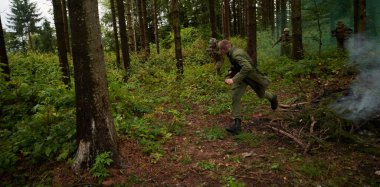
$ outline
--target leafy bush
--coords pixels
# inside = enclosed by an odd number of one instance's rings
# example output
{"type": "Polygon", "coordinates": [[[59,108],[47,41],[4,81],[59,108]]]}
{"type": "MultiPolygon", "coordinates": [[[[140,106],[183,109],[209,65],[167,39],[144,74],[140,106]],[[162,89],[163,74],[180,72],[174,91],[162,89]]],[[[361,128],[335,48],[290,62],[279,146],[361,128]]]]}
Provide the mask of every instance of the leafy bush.
{"type": "Polygon", "coordinates": [[[99,182],[103,181],[109,174],[107,169],[108,165],[109,167],[113,161],[110,157],[111,153],[109,152],[105,152],[103,153],[99,153],[101,154],[97,155],[96,160],[91,169],[90,168],[90,173],[95,177],[97,178],[99,182]]]}
{"type": "Polygon", "coordinates": [[[12,76],[12,80],[0,94],[0,123],[2,124],[0,128],[0,146],[3,148],[0,154],[0,172],[12,171],[18,161],[22,162],[37,163],[47,160],[66,160],[75,149],[75,121],[74,94],[73,90],[69,90],[60,80],[61,74],[58,67],[58,62],[57,58],[51,55],[34,54],[32,53],[27,55],[19,55],[21,54],[10,55],[10,63],[12,76]]]}

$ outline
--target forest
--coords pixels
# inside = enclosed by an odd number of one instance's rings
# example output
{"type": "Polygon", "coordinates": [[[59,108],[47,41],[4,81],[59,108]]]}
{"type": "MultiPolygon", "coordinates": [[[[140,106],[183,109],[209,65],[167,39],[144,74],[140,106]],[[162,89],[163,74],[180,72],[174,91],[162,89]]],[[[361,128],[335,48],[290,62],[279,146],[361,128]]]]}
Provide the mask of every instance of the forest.
{"type": "Polygon", "coordinates": [[[9,0],[9,13],[0,12],[0,186],[229,186],[233,187],[252,186],[380,186],[380,82],[380,12],[378,0],[47,0],[53,20],[43,17],[39,6],[40,0],[9,0]]]}

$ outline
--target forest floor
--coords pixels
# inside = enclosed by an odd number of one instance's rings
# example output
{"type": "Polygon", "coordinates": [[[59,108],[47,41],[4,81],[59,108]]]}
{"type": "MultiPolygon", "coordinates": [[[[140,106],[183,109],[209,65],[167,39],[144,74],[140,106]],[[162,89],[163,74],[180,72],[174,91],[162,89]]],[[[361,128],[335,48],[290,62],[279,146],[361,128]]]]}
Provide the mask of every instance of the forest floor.
{"type": "MultiPolygon", "coordinates": [[[[186,116],[186,124],[179,135],[175,135],[163,145],[164,155],[157,161],[152,161],[151,157],[142,151],[141,145],[134,139],[121,136],[120,151],[126,163],[126,168],[118,168],[114,167],[110,169],[110,175],[100,185],[109,186],[239,186],[380,186],[380,145],[379,141],[366,150],[367,145],[349,144],[333,141],[324,141],[323,146],[316,146],[304,155],[304,149],[289,137],[267,128],[268,125],[279,128],[284,125],[279,119],[291,115],[297,115],[300,111],[279,109],[273,112],[267,104],[261,105],[257,111],[243,120],[242,133],[234,136],[223,131],[231,122],[230,113],[226,112],[219,115],[211,115],[206,111],[204,106],[193,104],[192,107],[194,112],[186,116]]],[[[94,178],[89,174],[80,177],[75,175],[67,164],[62,164],[55,167],[53,175],[53,186],[78,186],[99,185],[94,178]]],[[[279,98],[285,98],[287,96],[280,93],[279,98]]]]}

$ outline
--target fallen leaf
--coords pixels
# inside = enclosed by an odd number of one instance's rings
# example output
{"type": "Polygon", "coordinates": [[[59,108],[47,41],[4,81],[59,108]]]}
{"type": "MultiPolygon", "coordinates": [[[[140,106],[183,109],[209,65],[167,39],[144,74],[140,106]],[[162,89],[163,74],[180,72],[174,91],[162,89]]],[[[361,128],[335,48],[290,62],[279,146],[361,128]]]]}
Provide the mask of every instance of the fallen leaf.
{"type": "Polygon", "coordinates": [[[246,153],[242,153],[243,158],[250,157],[255,153],[252,152],[244,152],[246,153]]]}

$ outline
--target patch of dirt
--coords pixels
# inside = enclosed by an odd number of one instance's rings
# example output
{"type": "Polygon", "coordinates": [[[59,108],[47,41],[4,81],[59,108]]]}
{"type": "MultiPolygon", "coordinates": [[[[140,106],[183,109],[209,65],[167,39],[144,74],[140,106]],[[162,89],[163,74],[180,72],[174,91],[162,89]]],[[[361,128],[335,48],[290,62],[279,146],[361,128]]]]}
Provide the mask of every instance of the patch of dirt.
{"type": "MultiPolygon", "coordinates": [[[[245,144],[239,144],[234,140],[234,136],[229,134],[221,140],[207,140],[199,135],[215,125],[223,129],[233,122],[228,113],[217,115],[210,115],[199,106],[193,106],[197,108],[194,113],[186,117],[187,124],[180,135],[174,136],[163,146],[164,153],[161,159],[156,162],[148,155],[143,152],[141,147],[137,141],[126,137],[122,137],[119,145],[121,154],[125,160],[127,167],[123,169],[117,168],[111,168],[109,177],[103,181],[102,186],[111,186],[122,184],[136,186],[223,186],[232,181],[243,183],[247,186],[363,186],[371,184],[380,184],[380,176],[375,173],[380,170],[380,160],[379,155],[373,155],[353,150],[347,145],[327,142],[318,150],[304,156],[302,148],[287,137],[281,135],[262,126],[269,123],[275,124],[276,119],[295,114],[291,111],[281,111],[252,114],[249,120],[243,120],[243,132],[250,132],[259,142],[257,146],[252,146],[245,144]]],[[[88,184],[96,184],[96,180],[87,174],[80,178],[72,173],[69,167],[64,164],[54,169],[53,186],[70,186],[88,184]]],[[[263,106],[257,111],[269,111],[269,106],[263,106]]],[[[324,92],[319,95],[331,94],[329,92],[324,92]]]]}

